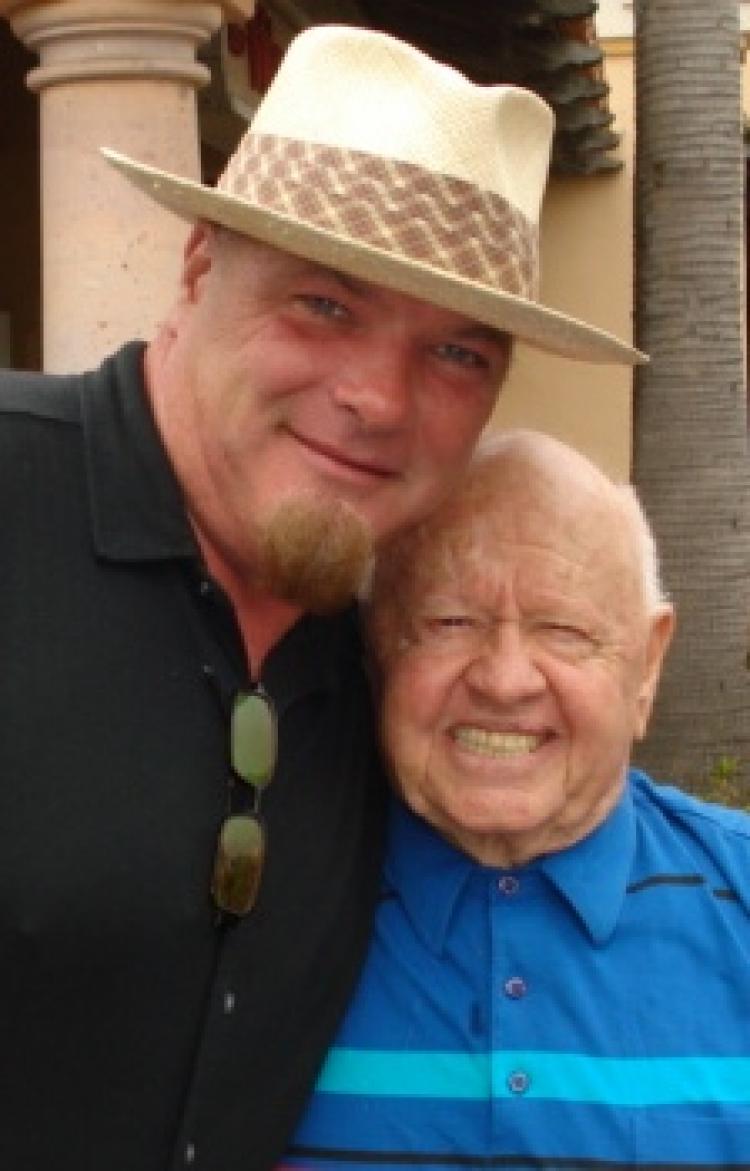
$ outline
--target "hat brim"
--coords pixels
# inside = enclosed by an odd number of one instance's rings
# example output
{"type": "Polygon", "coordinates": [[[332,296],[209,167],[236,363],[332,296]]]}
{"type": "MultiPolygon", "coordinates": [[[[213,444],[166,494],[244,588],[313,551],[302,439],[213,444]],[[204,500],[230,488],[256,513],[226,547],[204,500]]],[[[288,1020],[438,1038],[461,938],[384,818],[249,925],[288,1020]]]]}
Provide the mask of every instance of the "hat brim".
{"type": "Polygon", "coordinates": [[[228,194],[137,161],[109,148],[100,148],[104,157],[137,187],[167,209],[189,221],[208,220],[278,248],[364,280],[446,308],[505,332],[536,348],[572,359],[608,364],[637,365],[649,361],[646,355],[607,332],[530,300],[446,272],[431,265],[381,250],[228,194]]]}

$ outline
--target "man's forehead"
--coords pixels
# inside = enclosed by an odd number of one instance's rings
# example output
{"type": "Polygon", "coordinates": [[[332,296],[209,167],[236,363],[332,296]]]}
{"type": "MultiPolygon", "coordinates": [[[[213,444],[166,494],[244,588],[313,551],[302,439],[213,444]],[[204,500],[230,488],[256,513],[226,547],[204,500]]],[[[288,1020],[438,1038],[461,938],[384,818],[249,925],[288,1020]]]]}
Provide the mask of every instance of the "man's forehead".
{"type": "Polygon", "coordinates": [[[544,572],[549,581],[558,580],[562,583],[585,573],[596,581],[620,573],[633,562],[633,550],[628,528],[618,521],[617,511],[611,502],[590,497],[577,505],[573,497],[535,490],[531,481],[506,494],[496,493],[463,501],[453,508],[443,523],[435,523],[419,550],[415,550],[415,576],[436,583],[464,578],[487,582],[493,573],[512,566],[519,572],[525,565],[533,568],[532,572],[544,572]]]}
{"type": "Polygon", "coordinates": [[[452,532],[424,547],[415,568],[423,580],[428,579],[432,589],[440,589],[444,583],[484,586],[510,572],[524,581],[545,580],[548,584],[556,581],[565,582],[574,577],[581,579],[587,574],[602,576],[609,570],[618,570],[624,558],[619,554],[617,538],[596,540],[583,523],[574,531],[564,532],[562,526],[524,530],[523,522],[515,529],[498,527],[489,519],[452,532]]]}
{"type": "Polygon", "coordinates": [[[541,539],[552,548],[558,540],[563,545],[589,537],[597,544],[601,535],[610,533],[613,526],[623,528],[622,498],[618,489],[600,470],[579,454],[546,437],[538,436],[532,443],[529,451],[509,452],[506,457],[481,456],[470,470],[460,495],[455,501],[455,513],[460,523],[474,523],[479,531],[491,529],[500,538],[534,541],[541,539]]]}

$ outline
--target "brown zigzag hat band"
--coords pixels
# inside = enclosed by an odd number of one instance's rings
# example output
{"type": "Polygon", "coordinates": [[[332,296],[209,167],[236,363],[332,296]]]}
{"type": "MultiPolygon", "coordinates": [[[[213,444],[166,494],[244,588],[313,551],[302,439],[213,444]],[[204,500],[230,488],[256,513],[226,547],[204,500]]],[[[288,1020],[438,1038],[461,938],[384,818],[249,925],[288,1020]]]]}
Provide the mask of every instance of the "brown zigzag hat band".
{"type": "Polygon", "coordinates": [[[217,184],[220,191],[342,237],[518,296],[533,299],[539,294],[538,229],[497,193],[483,191],[463,180],[430,172],[420,166],[348,149],[275,136],[248,133],[217,184]]]}

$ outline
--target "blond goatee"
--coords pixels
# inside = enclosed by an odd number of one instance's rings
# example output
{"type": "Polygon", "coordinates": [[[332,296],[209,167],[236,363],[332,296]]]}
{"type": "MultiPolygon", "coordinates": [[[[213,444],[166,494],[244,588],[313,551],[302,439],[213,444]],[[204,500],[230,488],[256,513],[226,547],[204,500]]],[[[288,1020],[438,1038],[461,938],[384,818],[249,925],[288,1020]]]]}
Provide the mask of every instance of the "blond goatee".
{"type": "Polygon", "coordinates": [[[341,609],[355,597],[365,578],[372,555],[372,537],[368,526],[351,506],[339,501],[322,500],[312,496],[298,496],[282,500],[262,525],[258,537],[259,567],[263,585],[269,593],[317,614],[328,614],[341,609]]]}

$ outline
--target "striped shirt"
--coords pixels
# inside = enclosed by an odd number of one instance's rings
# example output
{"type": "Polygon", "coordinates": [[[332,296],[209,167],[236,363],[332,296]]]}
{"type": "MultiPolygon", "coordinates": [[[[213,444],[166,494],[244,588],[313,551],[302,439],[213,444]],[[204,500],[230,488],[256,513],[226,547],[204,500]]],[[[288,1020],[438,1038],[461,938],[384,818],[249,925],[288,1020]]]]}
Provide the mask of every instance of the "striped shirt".
{"type": "Polygon", "coordinates": [[[370,952],[359,984],[283,1165],[287,1169],[482,1168],[604,1171],[619,1168],[750,1168],[750,816],[697,801],[632,770],[622,799],[604,823],[575,846],[510,872],[481,866],[460,853],[394,800],[383,888],[370,952]]]}

